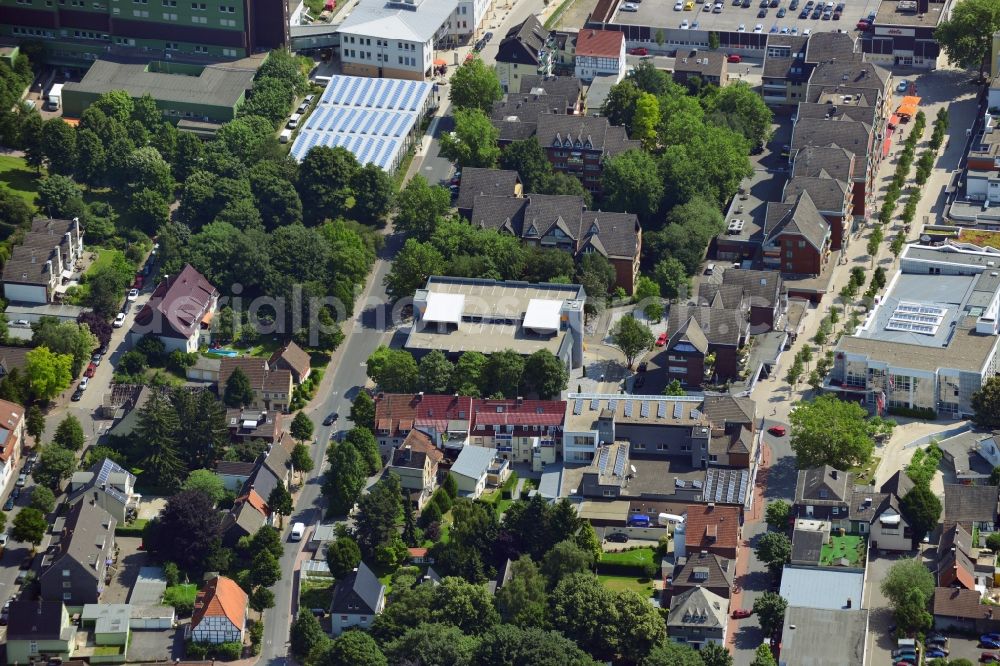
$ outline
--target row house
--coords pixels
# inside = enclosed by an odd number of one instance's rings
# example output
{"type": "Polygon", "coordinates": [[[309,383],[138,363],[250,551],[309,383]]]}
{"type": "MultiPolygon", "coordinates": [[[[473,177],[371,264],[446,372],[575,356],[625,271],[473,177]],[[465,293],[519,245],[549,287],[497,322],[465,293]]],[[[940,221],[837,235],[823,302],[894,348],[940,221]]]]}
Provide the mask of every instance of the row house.
{"type": "Polygon", "coordinates": [[[509,29],[506,35],[500,41],[495,59],[495,69],[500,80],[503,91],[519,91],[522,77],[540,74],[551,74],[554,60],[554,41],[551,34],[533,14],[521,23],[509,29]]]}
{"type": "Polygon", "coordinates": [[[497,457],[515,462],[530,463],[536,468],[555,462],[562,443],[562,429],[566,402],[558,400],[526,400],[518,398],[514,400],[502,399],[472,399],[472,419],[469,436],[470,444],[497,449],[497,457]]]}
{"type": "Polygon", "coordinates": [[[57,293],[65,291],[68,280],[76,273],[76,265],[83,255],[83,234],[78,217],[71,220],[59,219],[39,219],[32,222],[31,229],[24,237],[21,243],[12,248],[9,258],[4,262],[2,278],[5,299],[12,302],[42,304],[54,302],[57,293]]]}
{"type": "Polygon", "coordinates": [[[411,430],[400,447],[392,455],[388,469],[399,477],[401,487],[417,510],[421,510],[429,499],[438,485],[438,468],[444,457],[443,453],[435,447],[429,436],[417,430],[411,430]]]}
{"type": "Polygon", "coordinates": [[[671,307],[666,328],[671,334],[665,349],[651,359],[658,367],[665,368],[669,379],[677,379],[690,386],[701,386],[705,379],[721,382],[736,378],[740,375],[741,361],[741,351],[749,339],[749,324],[747,320],[746,308],[740,305],[735,308],[726,307],[715,298],[713,306],[679,304],[671,307]],[[714,355],[715,360],[710,370],[705,367],[708,354],[714,355]],[[703,368],[699,375],[698,365],[703,368]]]}
{"type": "Polygon", "coordinates": [[[375,435],[383,459],[400,447],[411,431],[415,429],[427,435],[436,447],[456,452],[466,445],[469,431],[472,398],[455,395],[426,395],[422,392],[414,394],[392,394],[380,393],[375,396],[375,435]]]}
{"type": "Polygon", "coordinates": [[[763,256],[765,266],[787,274],[806,275],[820,275],[829,261],[831,250],[831,229],[817,208],[808,192],[804,191],[797,195],[793,202],[768,202],[765,222],[763,256]]]}

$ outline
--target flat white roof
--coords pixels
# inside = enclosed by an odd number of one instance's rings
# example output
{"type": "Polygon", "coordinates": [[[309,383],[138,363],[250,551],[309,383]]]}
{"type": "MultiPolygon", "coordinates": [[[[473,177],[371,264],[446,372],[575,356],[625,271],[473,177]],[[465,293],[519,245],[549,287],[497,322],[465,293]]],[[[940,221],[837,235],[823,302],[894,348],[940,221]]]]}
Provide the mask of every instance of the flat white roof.
{"type": "Polygon", "coordinates": [[[523,322],[523,326],[530,329],[544,331],[558,331],[560,327],[560,315],[563,301],[547,299],[531,299],[528,304],[523,322]]]}
{"type": "Polygon", "coordinates": [[[426,321],[438,323],[451,323],[458,324],[461,320],[465,298],[464,294],[429,292],[427,298],[427,307],[422,319],[426,321]]]}

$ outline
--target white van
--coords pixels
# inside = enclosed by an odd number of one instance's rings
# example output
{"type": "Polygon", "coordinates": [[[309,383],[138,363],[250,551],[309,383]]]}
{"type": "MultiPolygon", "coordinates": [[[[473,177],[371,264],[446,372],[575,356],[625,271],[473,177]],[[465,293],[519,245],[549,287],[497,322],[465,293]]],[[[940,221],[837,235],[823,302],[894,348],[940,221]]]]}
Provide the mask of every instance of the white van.
{"type": "Polygon", "coordinates": [[[291,531],[289,536],[289,540],[293,542],[299,541],[303,538],[305,530],[305,525],[301,522],[297,522],[292,525],[291,531]]]}
{"type": "Polygon", "coordinates": [[[297,128],[299,122],[302,117],[300,113],[295,113],[291,115],[291,116],[286,126],[287,128],[292,129],[297,128]]]}
{"type": "Polygon", "coordinates": [[[283,144],[289,142],[291,138],[292,134],[292,129],[284,129],[280,134],[279,138],[279,142],[283,144]]]}

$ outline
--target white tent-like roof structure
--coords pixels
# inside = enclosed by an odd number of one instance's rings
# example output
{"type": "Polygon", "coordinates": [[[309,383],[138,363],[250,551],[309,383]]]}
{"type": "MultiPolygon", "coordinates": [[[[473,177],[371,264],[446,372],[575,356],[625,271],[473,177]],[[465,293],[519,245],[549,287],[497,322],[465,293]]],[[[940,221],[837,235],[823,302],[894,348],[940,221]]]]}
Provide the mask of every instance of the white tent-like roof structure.
{"type": "Polygon", "coordinates": [[[540,331],[558,331],[560,327],[560,317],[563,301],[547,299],[531,299],[528,304],[523,323],[524,328],[540,331]]]}
{"type": "Polygon", "coordinates": [[[465,298],[464,294],[459,294],[436,292],[428,292],[426,310],[422,318],[426,322],[459,324],[463,313],[465,298]]]}

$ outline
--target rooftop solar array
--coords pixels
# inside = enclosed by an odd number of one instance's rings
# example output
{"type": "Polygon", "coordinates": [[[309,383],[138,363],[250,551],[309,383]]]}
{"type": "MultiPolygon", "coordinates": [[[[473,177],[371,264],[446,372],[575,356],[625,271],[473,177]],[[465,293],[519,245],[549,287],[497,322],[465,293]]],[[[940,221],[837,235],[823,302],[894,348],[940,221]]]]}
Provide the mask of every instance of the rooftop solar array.
{"type": "Polygon", "coordinates": [[[620,449],[618,452],[615,463],[613,473],[615,476],[622,477],[624,474],[625,465],[627,460],[627,456],[624,449],[620,449]]]}
{"type": "Polygon", "coordinates": [[[609,457],[610,453],[610,450],[607,446],[601,449],[599,458],[598,467],[602,474],[606,470],[609,457]]]}
{"type": "Polygon", "coordinates": [[[710,469],[706,473],[704,492],[705,501],[730,504],[745,504],[749,483],[749,475],[748,470],[710,469]]]}
{"type": "Polygon", "coordinates": [[[643,401],[640,408],[640,416],[643,418],[647,418],[649,415],[649,402],[643,401]]]}
{"type": "Polygon", "coordinates": [[[666,402],[659,402],[657,408],[657,417],[662,419],[666,417],[666,402]]]}
{"type": "Polygon", "coordinates": [[[109,459],[105,459],[98,471],[95,483],[96,487],[102,488],[106,493],[118,501],[124,504],[127,502],[127,497],[115,487],[109,484],[109,478],[111,474],[127,474],[126,470],[116,463],[109,459]]]}
{"type": "Polygon", "coordinates": [[[392,169],[405,145],[405,140],[417,122],[433,87],[430,83],[404,80],[343,76],[334,76],[324,92],[315,111],[307,120],[292,145],[291,155],[300,162],[312,148],[318,146],[343,147],[353,153],[361,164],[373,163],[386,170],[392,169]]]}
{"type": "Polygon", "coordinates": [[[947,310],[942,307],[900,300],[885,326],[886,330],[920,333],[927,335],[935,335],[945,316],[947,310]]]}
{"type": "Polygon", "coordinates": [[[625,402],[624,411],[624,416],[631,417],[633,412],[633,401],[629,400],[625,402]]]}
{"type": "Polygon", "coordinates": [[[574,403],[574,412],[573,410],[574,415],[578,415],[582,414],[583,405],[584,401],[581,399],[577,399],[574,403]]]}

